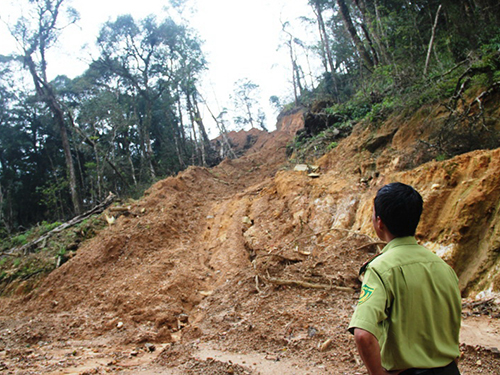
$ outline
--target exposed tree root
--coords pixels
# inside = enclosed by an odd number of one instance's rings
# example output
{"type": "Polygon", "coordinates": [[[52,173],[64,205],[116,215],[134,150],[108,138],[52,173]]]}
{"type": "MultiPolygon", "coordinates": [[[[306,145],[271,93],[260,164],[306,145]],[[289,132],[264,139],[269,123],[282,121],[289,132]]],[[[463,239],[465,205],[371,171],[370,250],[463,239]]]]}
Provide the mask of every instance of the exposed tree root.
{"type": "Polygon", "coordinates": [[[327,289],[327,290],[331,289],[343,291],[348,291],[350,292],[355,291],[355,288],[324,284],[313,283],[297,280],[288,280],[275,278],[267,277],[260,275],[260,277],[266,282],[277,285],[293,286],[297,286],[305,288],[316,289],[327,289]]]}

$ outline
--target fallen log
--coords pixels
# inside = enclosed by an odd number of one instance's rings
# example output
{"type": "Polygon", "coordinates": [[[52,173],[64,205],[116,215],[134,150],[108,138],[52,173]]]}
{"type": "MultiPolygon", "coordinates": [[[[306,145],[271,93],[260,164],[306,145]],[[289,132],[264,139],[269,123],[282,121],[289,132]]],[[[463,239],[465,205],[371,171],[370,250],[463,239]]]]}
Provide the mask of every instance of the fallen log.
{"type": "Polygon", "coordinates": [[[41,236],[35,240],[28,243],[20,247],[16,247],[7,252],[10,254],[17,252],[21,252],[25,255],[34,252],[38,247],[40,243],[44,243],[47,239],[56,234],[79,223],[93,215],[100,213],[102,213],[115,199],[117,196],[110,192],[107,198],[101,203],[90,210],[82,214],[75,217],[67,222],[63,223],[57,227],[41,236]]]}

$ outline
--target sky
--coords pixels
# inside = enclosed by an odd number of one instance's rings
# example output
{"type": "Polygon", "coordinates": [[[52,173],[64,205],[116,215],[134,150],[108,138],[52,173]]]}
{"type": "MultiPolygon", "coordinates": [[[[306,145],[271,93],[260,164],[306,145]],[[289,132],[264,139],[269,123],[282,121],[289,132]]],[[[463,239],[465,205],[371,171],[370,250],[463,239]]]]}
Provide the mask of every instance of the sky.
{"type": "MultiPolygon", "coordinates": [[[[246,78],[259,86],[261,97],[260,103],[266,112],[268,130],[274,130],[277,114],[268,101],[272,95],[291,101],[293,94],[289,56],[286,48],[282,47],[284,36],[281,30],[281,22],[289,21],[299,38],[312,41],[317,38],[314,26],[305,24],[298,19],[302,16],[315,17],[305,0],[189,0],[193,13],[188,11],[183,13],[190,27],[197,30],[204,43],[202,48],[208,61],[208,71],[204,74],[200,91],[211,109],[217,116],[224,107],[232,107],[230,96],[234,91],[234,82],[246,78]]],[[[153,14],[158,17],[174,15],[165,8],[169,0],[120,0],[65,0],[80,13],[80,21],[64,30],[58,44],[50,49],[48,57],[48,70],[49,78],[64,74],[72,78],[83,73],[93,57],[97,57],[95,41],[102,24],[123,14],[130,14],[137,20],[153,14]]],[[[19,14],[19,0],[0,0],[0,54],[9,54],[16,48],[15,42],[9,33],[6,24],[14,24],[19,14]]],[[[202,114],[207,123],[211,121],[210,114],[204,109],[202,114]]],[[[213,128],[210,136],[218,136],[213,128]]]]}

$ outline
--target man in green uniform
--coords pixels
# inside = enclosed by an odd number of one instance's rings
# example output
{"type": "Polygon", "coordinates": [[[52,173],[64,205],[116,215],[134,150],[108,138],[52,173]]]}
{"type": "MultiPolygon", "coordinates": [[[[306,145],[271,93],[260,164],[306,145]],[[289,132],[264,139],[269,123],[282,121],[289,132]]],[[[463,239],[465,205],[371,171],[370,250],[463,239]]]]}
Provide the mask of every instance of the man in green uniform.
{"type": "Polygon", "coordinates": [[[374,200],[373,225],[378,237],[388,243],[379,255],[362,268],[364,275],[361,293],[356,310],[348,328],[353,334],[361,357],[367,368],[370,375],[389,374],[430,374],[460,374],[455,361],[459,355],[459,335],[461,316],[461,300],[456,273],[442,259],[427,249],[417,244],[414,235],[422,212],[423,200],[419,193],[410,186],[400,183],[392,183],[381,187],[374,200]]]}

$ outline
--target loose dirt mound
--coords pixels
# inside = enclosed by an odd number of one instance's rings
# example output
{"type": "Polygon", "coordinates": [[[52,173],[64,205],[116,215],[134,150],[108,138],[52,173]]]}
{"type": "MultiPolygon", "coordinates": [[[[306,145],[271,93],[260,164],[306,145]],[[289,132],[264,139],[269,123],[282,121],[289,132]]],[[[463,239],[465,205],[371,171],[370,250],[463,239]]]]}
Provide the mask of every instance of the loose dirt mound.
{"type": "MultiPolygon", "coordinates": [[[[40,373],[249,374],[340,374],[365,373],[350,336],[345,330],[358,296],[357,272],[360,265],[375,254],[378,246],[369,224],[372,195],[380,184],[396,179],[415,184],[426,198],[427,216],[419,230],[419,235],[440,251],[453,242],[455,247],[446,258],[464,275],[462,285],[473,291],[482,282],[483,268],[498,261],[491,256],[496,230],[498,198],[493,191],[497,181],[500,150],[473,153],[442,163],[427,164],[414,171],[400,172],[394,155],[360,152],[359,145],[370,141],[360,130],[321,160],[322,176],[313,179],[304,172],[294,172],[285,159],[285,147],[303,117],[300,112],[284,119],[279,131],[273,133],[253,132],[253,145],[238,160],[227,160],[212,169],[192,167],[177,176],[158,182],[110,226],[80,248],[76,256],[51,274],[36,291],[27,296],[3,299],[0,311],[0,368],[8,373],[40,373]],[[492,235],[482,237],[480,262],[464,266],[462,254],[472,244],[468,233],[478,233],[476,225],[487,225],[492,235]],[[465,218],[456,219],[467,208],[485,213],[476,224],[465,218]],[[461,209],[450,210],[455,197],[460,197],[461,209]],[[451,174],[445,171],[456,164],[451,174]]],[[[464,342],[461,368],[468,373],[498,373],[500,362],[493,347],[467,338],[464,342]]],[[[473,327],[486,324],[493,341],[499,338],[498,318],[481,318],[482,313],[471,309],[466,320],[473,327]]],[[[233,142],[247,148],[245,133],[237,133],[233,142]]],[[[492,293],[499,288],[496,279],[491,283],[492,293]]]]}

